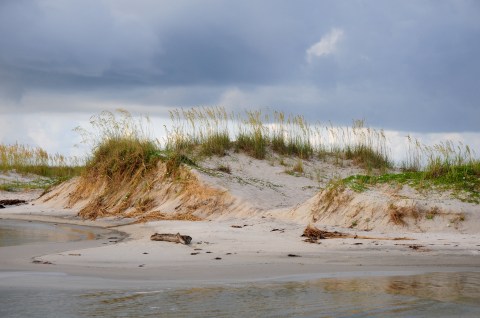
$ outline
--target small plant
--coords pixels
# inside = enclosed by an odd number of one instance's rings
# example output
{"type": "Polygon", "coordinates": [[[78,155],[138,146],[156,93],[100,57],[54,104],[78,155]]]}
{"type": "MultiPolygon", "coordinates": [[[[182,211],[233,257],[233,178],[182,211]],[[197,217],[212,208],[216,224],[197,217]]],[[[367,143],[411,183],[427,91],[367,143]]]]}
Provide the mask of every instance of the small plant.
{"type": "Polygon", "coordinates": [[[217,166],[217,170],[228,174],[231,174],[231,170],[230,166],[226,165],[222,165],[224,164],[217,166]]]}
{"type": "Polygon", "coordinates": [[[301,174],[304,172],[303,161],[300,159],[298,159],[296,163],[293,167],[292,169],[293,171],[298,173],[301,174]]]}
{"type": "Polygon", "coordinates": [[[358,220],[353,220],[351,224],[350,228],[354,228],[355,227],[358,225],[358,220]]]}
{"type": "Polygon", "coordinates": [[[288,165],[283,157],[281,157],[279,163],[279,164],[283,166],[288,167],[288,165]]]}
{"type": "Polygon", "coordinates": [[[388,210],[390,219],[390,222],[395,223],[393,224],[398,225],[404,226],[406,225],[406,221],[405,223],[404,218],[406,215],[404,209],[400,207],[395,206],[392,202],[389,206],[388,210]]]}
{"type": "Polygon", "coordinates": [[[366,224],[366,231],[370,231],[369,226],[369,222],[372,220],[370,218],[366,218],[365,220],[366,224]]]}
{"type": "Polygon", "coordinates": [[[439,213],[439,211],[438,207],[434,207],[432,208],[425,214],[425,218],[429,220],[433,220],[435,216],[439,213]]]}
{"type": "Polygon", "coordinates": [[[450,222],[456,224],[460,222],[464,222],[466,218],[464,213],[460,213],[455,216],[455,217],[450,220],[450,222]]]}

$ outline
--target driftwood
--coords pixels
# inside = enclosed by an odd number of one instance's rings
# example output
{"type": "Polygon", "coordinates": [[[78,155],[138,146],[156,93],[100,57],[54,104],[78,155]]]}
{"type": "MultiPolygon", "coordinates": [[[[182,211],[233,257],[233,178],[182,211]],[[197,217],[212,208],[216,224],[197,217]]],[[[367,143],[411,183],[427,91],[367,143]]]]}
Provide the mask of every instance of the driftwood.
{"type": "Polygon", "coordinates": [[[15,205],[25,204],[27,203],[26,200],[14,199],[2,199],[4,200],[0,200],[0,205],[6,206],[15,205]]]}
{"type": "Polygon", "coordinates": [[[169,242],[180,243],[185,245],[189,245],[191,243],[192,237],[184,235],[180,235],[180,233],[174,234],[162,234],[156,233],[151,236],[151,240],[156,241],[165,241],[169,242]]]}
{"type": "MultiPolygon", "coordinates": [[[[362,236],[355,234],[351,234],[343,233],[336,231],[332,232],[321,230],[312,225],[308,225],[301,236],[302,237],[306,237],[305,242],[314,243],[318,243],[318,240],[340,238],[366,239],[373,240],[414,240],[407,237],[395,237],[397,238],[380,237],[362,236]]],[[[361,245],[359,243],[355,243],[355,245],[361,245]]],[[[409,248],[416,249],[411,247],[409,248]]]]}
{"type": "Polygon", "coordinates": [[[306,229],[304,231],[302,235],[302,237],[306,237],[311,240],[315,241],[320,239],[335,238],[344,238],[351,237],[347,234],[341,233],[336,231],[332,232],[324,231],[310,225],[308,225],[306,229]]]}

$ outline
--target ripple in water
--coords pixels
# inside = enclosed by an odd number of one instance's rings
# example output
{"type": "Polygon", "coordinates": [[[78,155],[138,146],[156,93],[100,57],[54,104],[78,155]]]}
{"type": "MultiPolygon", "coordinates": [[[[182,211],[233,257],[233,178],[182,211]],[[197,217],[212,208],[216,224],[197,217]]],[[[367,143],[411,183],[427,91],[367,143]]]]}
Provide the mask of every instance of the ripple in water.
{"type": "Polygon", "coordinates": [[[257,283],[185,289],[139,290],[67,291],[1,291],[0,304],[0,317],[44,316],[57,317],[422,317],[426,316],[445,317],[477,317],[480,310],[480,273],[465,273],[433,273],[410,276],[370,277],[347,279],[324,279],[302,282],[257,283]]]}

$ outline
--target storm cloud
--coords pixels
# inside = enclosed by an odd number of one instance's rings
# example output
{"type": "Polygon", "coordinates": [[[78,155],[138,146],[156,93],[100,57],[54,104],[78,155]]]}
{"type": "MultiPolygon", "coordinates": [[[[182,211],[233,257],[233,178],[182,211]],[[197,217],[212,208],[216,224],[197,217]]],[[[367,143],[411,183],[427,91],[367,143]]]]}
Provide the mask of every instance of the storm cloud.
{"type": "Polygon", "coordinates": [[[266,107],[302,114],[313,121],[332,121],[345,124],[356,118],[364,118],[372,125],[388,129],[428,133],[443,132],[480,132],[480,4],[476,1],[167,1],[86,0],[82,1],[26,0],[5,0],[0,2],[0,113],[4,116],[38,113],[91,114],[100,110],[122,107],[135,112],[163,116],[168,108],[204,105],[222,105],[229,109],[261,108],[266,107]]]}

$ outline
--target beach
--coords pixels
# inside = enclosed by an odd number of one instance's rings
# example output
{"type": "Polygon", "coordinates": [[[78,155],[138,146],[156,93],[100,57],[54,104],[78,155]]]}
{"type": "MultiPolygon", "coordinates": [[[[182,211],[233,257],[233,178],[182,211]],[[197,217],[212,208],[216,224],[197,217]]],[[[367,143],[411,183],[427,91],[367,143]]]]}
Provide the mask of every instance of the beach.
{"type": "MultiPolygon", "coordinates": [[[[107,231],[100,240],[65,243],[41,243],[17,247],[3,247],[0,269],[6,271],[60,272],[75,275],[116,279],[137,279],[156,284],[186,284],[286,279],[290,278],[294,280],[303,278],[342,275],[360,275],[384,273],[463,271],[479,271],[480,251],[478,235],[398,233],[394,235],[368,232],[351,231],[358,235],[368,234],[372,239],[351,238],[322,240],[318,243],[307,243],[302,236],[303,225],[261,218],[257,220],[247,219],[237,219],[217,221],[158,221],[141,224],[119,225],[132,220],[103,220],[96,224],[98,230],[107,231]],[[151,241],[149,236],[158,232],[180,233],[193,237],[190,245],[151,241]],[[126,234],[120,236],[108,230],[126,234]]],[[[59,211],[35,213],[38,206],[8,208],[8,214],[2,212],[1,219],[33,220],[91,226],[95,222],[79,220],[74,215],[59,211]]]]}
{"type": "Polygon", "coordinates": [[[159,315],[176,317],[188,314],[224,316],[235,310],[239,316],[272,313],[307,317],[329,309],[332,316],[352,314],[375,316],[415,315],[426,305],[431,313],[446,316],[459,312],[469,318],[478,309],[475,304],[480,288],[480,245],[478,205],[462,201],[438,191],[420,192],[408,186],[398,187],[379,185],[362,192],[356,192],[346,188],[332,190],[327,186],[334,176],[346,176],[359,172],[347,163],[340,167],[316,160],[304,161],[304,174],[287,174],[282,166],[236,154],[227,157],[210,159],[199,168],[180,167],[180,179],[166,178],[163,163],[159,163],[157,173],[145,181],[150,184],[147,192],[118,187],[113,196],[141,203],[150,198],[148,208],[136,204],[117,213],[108,213],[95,204],[101,185],[93,183],[84,188],[82,178],[75,178],[44,191],[1,192],[0,200],[22,199],[26,203],[0,208],[0,228],[11,223],[20,228],[45,228],[51,238],[0,247],[0,293],[13,301],[2,304],[6,318],[27,315],[40,308],[49,316],[55,310],[64,316],[90,316],[100,312],[102,316],[114,316],[128,307],[132,315],[159,315]],[[190,244],[150,240],[154,233],[191,236],[190,244]],[[32,299],[32,293],[48,302],[61,297],[64,307],[46,307],[32,299]],[[326,173],[319,183],[310,176],[319,167],[326,173]],[[217,166],[229,164],[230,173],[218,173],[217,166]],[[359,301],[351,304],[340,300],[353,298],[359,301]],[[83,308],[86,300],[89,308],[96,308],[94,313],[83,308]],[[320,233],[318,237],[309,235],[308,230],[320,233]],[[163,312],[164,306],[171,306],[171,312],[163,312]],[[275,300],[275,309],[266,299],[275,300]],[[22,312],[20,303],[29,303],[22,312]],[[246,304],[256,304],[257,310],[246,304]]]}

